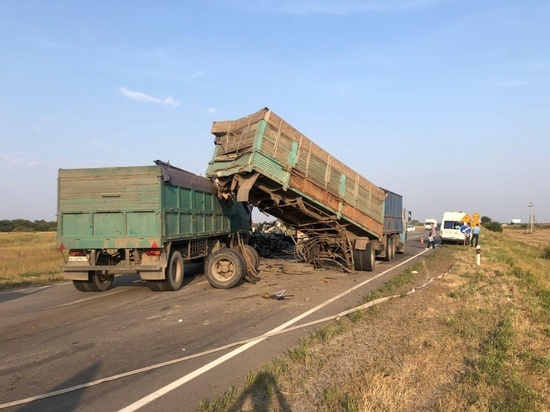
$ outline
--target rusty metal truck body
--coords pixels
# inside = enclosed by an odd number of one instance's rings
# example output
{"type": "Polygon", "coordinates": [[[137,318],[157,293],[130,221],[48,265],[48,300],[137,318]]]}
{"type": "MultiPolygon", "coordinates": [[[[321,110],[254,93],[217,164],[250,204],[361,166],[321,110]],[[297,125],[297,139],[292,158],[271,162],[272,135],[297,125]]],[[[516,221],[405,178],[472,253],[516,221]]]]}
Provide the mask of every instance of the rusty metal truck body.
{"type": "Polygon", "coordinates": [[[183,265],[185,261],[215,256],[207,261],[206,275],[212,286],[225,288],[233,286],[245,275],[242,256],[229,249],[235,236],[247,236],[250,231],[250,209],[242,203],[235,203],[232,208],[217,197],[212,181],[157,160],[154,166],[120,167],[80,169],[60,169],[58,177],[58,227],[57,238],[58,248],[64,252],[65,262],[63,273],[66,279],[71,279],[79,291],[102,291],[110,288],[115,274],[138,273],[152,290],[178,290],[183,281],[183,265]],[[220,271],[224,264],[225,273],[220,271]]]}
{"type": "Polygon", "coordinates": [[[219,196],[247,202],[297,228],[309,239],[302,249],[305,261],[335,260],[350,270],[373,270],[376,256],[390,260],[396,251],[401,252],[404,247],[405,228],[401,196],[378,187],[324,150],[269,109],[265,108],[257,112],[237,120],[214,122],[211,131],[215,138],[215,150],[205,175],[216,182],[219,196]]]}

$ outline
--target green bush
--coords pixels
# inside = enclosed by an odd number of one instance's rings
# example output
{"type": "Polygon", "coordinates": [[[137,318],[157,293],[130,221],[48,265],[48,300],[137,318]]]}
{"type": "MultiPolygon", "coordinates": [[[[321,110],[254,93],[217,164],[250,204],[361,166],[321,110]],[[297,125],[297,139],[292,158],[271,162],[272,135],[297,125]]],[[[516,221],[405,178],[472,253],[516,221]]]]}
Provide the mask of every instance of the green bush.
{"type": "Polygon", "coordinates": [[[488,222],[483,225],[484,228],[490,231],[497,232],[501,232],[503,231],[502,226],[499,222],[491,221],[492,222],[488,222]]]}
{"type": "Polygon", "coordinates": [[[543,250],[541,257],[544,259],[550,260],[550,245],[547,245],[543,250]]]}

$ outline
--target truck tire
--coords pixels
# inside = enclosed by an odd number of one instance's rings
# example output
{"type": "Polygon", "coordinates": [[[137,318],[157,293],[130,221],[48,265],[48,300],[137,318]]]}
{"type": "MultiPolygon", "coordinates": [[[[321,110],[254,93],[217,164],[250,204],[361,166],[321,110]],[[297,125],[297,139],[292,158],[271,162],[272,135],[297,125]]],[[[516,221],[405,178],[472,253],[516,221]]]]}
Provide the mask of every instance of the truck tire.
{"type": "Polygon", "coordinates": [[[386,238],[384,254],[383,260],[385,261],[389,261],[392,260],[392,245],[393,241],[391,236],[387,236],[386,238]]]}
{"type": "Polygon", "coordinates": [[[153,280],[148,280],[147,283],[148,288],[152,291],[156,292],[157,291],[162,291],[160,284],[163,281],[153,280]]]}
{"type": "Polygon", "coordinates": [[[366,244],[366,250],[360,250],[354,249],[353,253],[354,257],[354,269],[358,271],[373,271],[375,266],[375,248],[372,241],[366,244]]]}
{"type": "Polygon", "coordinates": [[[364,253],[364,264],[365,270],[369,271],[373,271],[375,267],[376,258],[375,253],[375,247],[373,243],[374,242],[369,242],[366,247],[367,248],[363,251],[364,253]]]}
{"type": "Polygon", "coordinates": [[[90,271],[89,274],[90,281],[87,282],[89,286],[91,291],[102,292],[108,290],[111,286],[113,282],[114,275],[105,274],[101,271],[90,271]]]}
{"type": "Polygon", "coordinates": [[[405,242],[401,242],[401,238],[399,236],[397,237],[396,238],[397,243],[396,248],[396,253],[398,254],[402,254],[405,252],[406,248],[407,235],[405,235],[405,242]]]}
{"type": "Polygon", "coordinates": [[[84,292],[90,292],[91,290],[89,281],[85,281],[73,280],[73,284],[75,288],[79,291],[84,292]]]}
{"type": "Polygon", "coordinates": [[[174,250],[171,254],[168,266],[165,270],[165,280],[150,281],[146,282],[150,290],[155,291],[175,291],[180,289],[183,283],[184,277],[184,264],[182,255],[178,250],[174,250]]]}
{"type": "Polygon", "coordinates": [[[238,284],[243,278],[245,274],[246,268],[245,262],[243,256],[237,251],[233,249],[221,249],[211,254],[206,261],[205,274],[208,281],[214,288],[223,289],[228,289],[238,284]]]}
{"type": "Polygon", "coordinates": [[[248,258],[252,264],[254,269],[257,270],[259,267],[260,261],[260,257],[258,252],[252,246],[248,245],[243,245],[244,250],[248,258]]]}
{"type": "Polygon", "coordinates": [[[353,252],[354,265],[354,269],[357,271],[364,271],[363,264],[363,250],[360,250],[354,249],[353,252]]]}

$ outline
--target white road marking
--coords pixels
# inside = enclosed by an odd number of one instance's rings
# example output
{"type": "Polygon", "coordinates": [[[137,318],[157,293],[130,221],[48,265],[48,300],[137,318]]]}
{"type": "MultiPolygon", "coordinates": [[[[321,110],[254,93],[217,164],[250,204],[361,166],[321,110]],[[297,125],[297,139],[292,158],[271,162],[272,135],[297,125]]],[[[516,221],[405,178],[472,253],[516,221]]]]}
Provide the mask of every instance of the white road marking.
{"type": "Polygon", "coordinates": [[[129,291],[131,289],[125,289],[123,290],[116,290],[112,292],[108,293],[106,293],[98,294],[88,298],[81,299],[63,304],[46,308],[45,310],[55,309],[58,308],[75,305],[81,303],[88,301],[102,298],[107,297],[121,293],[129,291]]]}
{"type": "MultiPolygon", "coordinates": [[[[301,319],[318,310],[332,302],[357,289],[400,266],[427,252],[427,249],[424,249],[416,255],[397,265],[347,290],[312,309],[276,328],[271,331],[257,337],[251,338],[240,342],[236,342],[203,352],[172,360],[104,378],[51,392],[38,395],[2,404],[0,404],[0,409],[26,404],[39,400],[49,398],[87,388],[126,377],[146,372],[163,367],[223,350],[239,345],[244,345],[237,349],[168,385],[121,410],[122,411],[132,411],[136,410],[211,369],[238,354],[260,342],[272,336],[334,319],[343,316],[352,310],[343,312],[335,316],[331,316],[303,324],[294,326],[285,330],[284,329],[301,319]]],[[[362,306],[370,305],[371,302],[362,306]]]]}
{"type": "Polygon", "coordinates": [[[135,411],[141,408],[208,371],[254,346],[269,337],[268,335],[280,331],[304,318],[357,289],[414,259],[429,249],[424,249],[423,251],[412,257],[389,269],[384,271],[377,275],[358,284],[294,318],[275,328],[263,335],[257,340],[248,343],[232,351],[184,376],[152,393],[144,397],[122,409],[118,412],[130,412],[135,411]]]}

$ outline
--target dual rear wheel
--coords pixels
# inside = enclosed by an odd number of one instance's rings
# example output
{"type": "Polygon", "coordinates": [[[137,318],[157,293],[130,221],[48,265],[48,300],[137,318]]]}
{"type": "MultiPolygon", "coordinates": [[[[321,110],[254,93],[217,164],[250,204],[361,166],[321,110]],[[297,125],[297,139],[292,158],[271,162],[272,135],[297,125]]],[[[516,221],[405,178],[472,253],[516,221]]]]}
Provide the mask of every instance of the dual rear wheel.
{"type": "Polygon", "coordinates": [[[396,251],[397,243],[397,239],[392,236],[388,236],[386,242],[386,247],[384,259],[385,261],[389,261],[394,259],[396,251]]]}
{"type": "Polygon", "coordinates": [[[77,280],[73,280],[73,284],[77,290],[84,292],[100,292],[108,290],[111,286],[113,282],[114,276],[107,274],[102,271],[88,271],[88,280],[84,281],[77,280]]]}
{"type": "Polygon", "coordinates": [[[368,242],[364,250],[354,249],[353,253],[354,261],[354,266],[355,270],[362,271],[373,271],[375,266],[375,249],[374,242],[368,242]]]}

